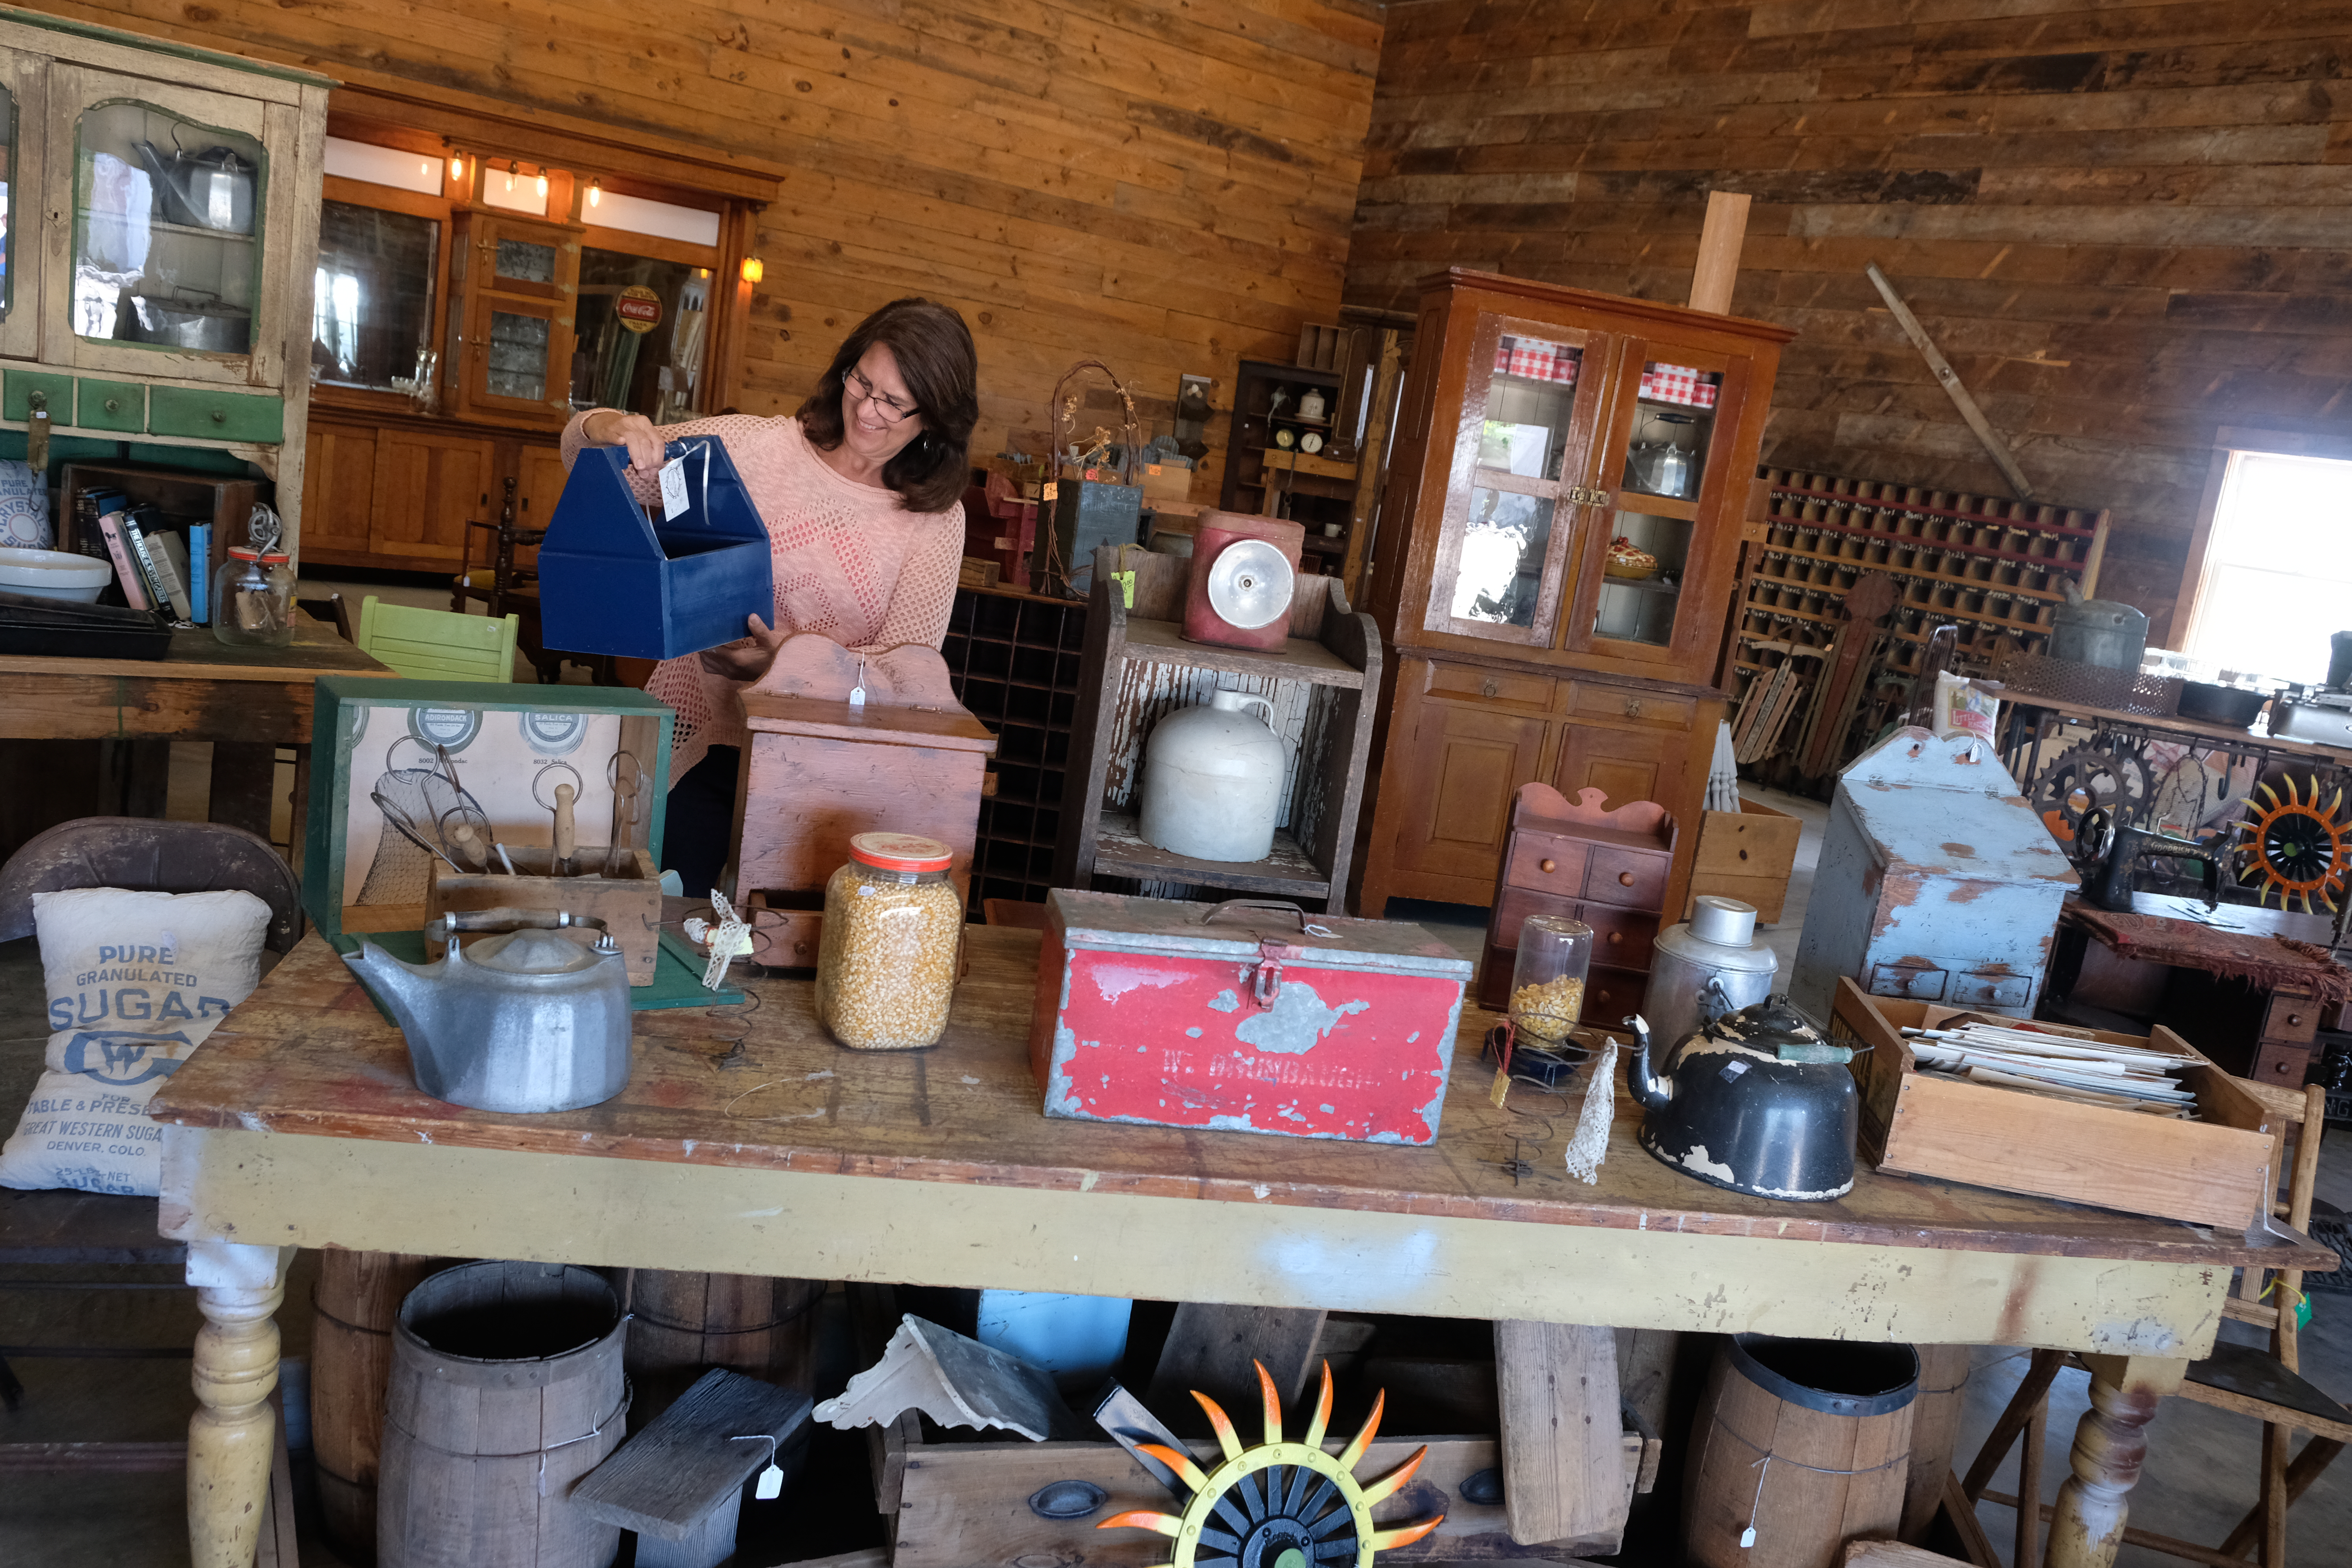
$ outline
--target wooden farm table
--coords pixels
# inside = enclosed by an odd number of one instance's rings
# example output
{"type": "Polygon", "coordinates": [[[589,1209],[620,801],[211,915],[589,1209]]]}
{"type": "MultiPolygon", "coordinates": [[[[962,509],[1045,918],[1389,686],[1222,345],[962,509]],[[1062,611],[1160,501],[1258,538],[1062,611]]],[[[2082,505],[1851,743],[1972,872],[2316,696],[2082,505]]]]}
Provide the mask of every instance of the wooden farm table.
{"type": "Polygon", "coordinates": [[[1808,1205],[1745,1198],[1676,1173],[1641,1151],[1625,1100],[1597,1187],[1570,1180],[1560,1163],[1571,1111],[1540,1148],[1538,1124],[1492,1106],[1476,1046],[1490,1016],[1465,1010],[1440,1141],[1420,1149],[1045,1120],[1025,1054],[1039,935],[1008,928],[973,928],[948,1037],[928,1052],[855,1053],[835,1047],[814,1021],[806,982],[754,980],[758,1008],[640,1013],[629,1089],[591,1110],[530,1116],[466,1111],[415,1090],[403,1040],[317,936],[304,942],[163,1088],[163,1231],[186,1241],[206,1327],[197,1342],[189,1479],[196,1568],[244,1568],[267,1479],[278,1305],[291,1248],[319,1247],[1430,1315],[2068,1349],[2089,1354],[2096,1380],[2060,1510],[2053,1568],[2111,1562],[2144,1424],[2190,1359],[2210,1350],[2234,1262],[2287,1252],[2187,1227],[1956,1185],[1864,1173],[1845,1201],[1808,1205]],[[1512,1175],[1513,1137],[1535,1173],[1512,1175]]]}
{"type": "Polygon", "coordinates": [[[390,669],[320,623],[298,616],[294,643],[284,648],[229,647],[202,627],[175,631],[167,656],[159,661],[0,655],[0,683],[8,693],[0,706],[0,740],[133,740],[214,742],[212,818],[268,836],[276,746],[299,747],[291,847],[299,858],[308,792],[302,778],[311,736],[313,680],[320,675],[395,676],[390,669]]]}

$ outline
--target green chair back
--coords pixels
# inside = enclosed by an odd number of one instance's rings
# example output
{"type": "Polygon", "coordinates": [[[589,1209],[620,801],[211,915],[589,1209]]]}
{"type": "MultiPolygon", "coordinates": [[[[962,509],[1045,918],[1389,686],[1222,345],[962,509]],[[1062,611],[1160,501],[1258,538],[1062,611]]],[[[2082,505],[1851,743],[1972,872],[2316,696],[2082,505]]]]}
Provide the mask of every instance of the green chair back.
{"type": "Polygon", "coordinates": [[[510,683],[519,627],[519,615],[509,614],[499,620],[451,612],[383,603],[373,595],[363,599],[356,639],[357,647],[407,679],[510,683]]]}

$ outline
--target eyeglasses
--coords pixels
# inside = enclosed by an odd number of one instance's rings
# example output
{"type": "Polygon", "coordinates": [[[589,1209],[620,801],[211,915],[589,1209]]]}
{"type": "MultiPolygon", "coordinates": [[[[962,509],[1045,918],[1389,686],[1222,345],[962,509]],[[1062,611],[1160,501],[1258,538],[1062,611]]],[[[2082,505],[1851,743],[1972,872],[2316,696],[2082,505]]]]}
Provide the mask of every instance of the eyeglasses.
{"type": "Polygon", "coordinates": [[[858,391],[856,401],[874,404],[879,416],[887,424],[898,424],[918,412],[916,405],[900,402],[890,395],[878,392],[870,381],[853,366],[845,373],[849,380],[854,381],[858,391]]]}

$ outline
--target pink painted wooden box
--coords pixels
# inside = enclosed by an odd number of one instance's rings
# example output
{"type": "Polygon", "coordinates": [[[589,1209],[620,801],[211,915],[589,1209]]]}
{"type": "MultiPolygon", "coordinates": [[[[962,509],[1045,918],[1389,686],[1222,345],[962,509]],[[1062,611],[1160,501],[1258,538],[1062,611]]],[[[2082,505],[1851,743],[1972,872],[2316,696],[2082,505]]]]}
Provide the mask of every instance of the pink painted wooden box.
{"type": "Polygon", "coordinates": [[[1047,1116],[1422,1145],[1436,1137],[1470,963],[1413,924],[1301,913],[1295,906],[1244,900],[1212,905],[1058,889],[1050,894],[1030,1047],[1047,1116]]]}

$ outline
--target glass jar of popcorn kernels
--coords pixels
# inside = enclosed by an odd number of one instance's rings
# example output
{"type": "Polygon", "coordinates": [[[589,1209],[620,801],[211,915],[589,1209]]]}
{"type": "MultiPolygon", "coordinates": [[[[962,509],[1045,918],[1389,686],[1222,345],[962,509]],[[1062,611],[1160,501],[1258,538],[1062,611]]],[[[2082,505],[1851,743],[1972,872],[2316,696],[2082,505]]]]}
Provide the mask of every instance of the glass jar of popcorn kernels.
{"type": "Polygon", "coordinates": [[[1559,1047],[1580,1019],[1595,935],[1590,926],[1568,917],[1545,915],[1528,917],[1521,927],[1507,1010],[1517,1037],[1549,1047],[1559,1047]]]}
{"type": "Polygon", "coordinates": [[[949,876],[952,855],[947,846],[929,838],[894,833],[866,833],[851,838],[851,858],[827,881],[815,986],[818,1019],[838,1043],[854,1049],[913,1049],[938,1044],[948,1022],[960,954],[964,906],[949,876]]]}

